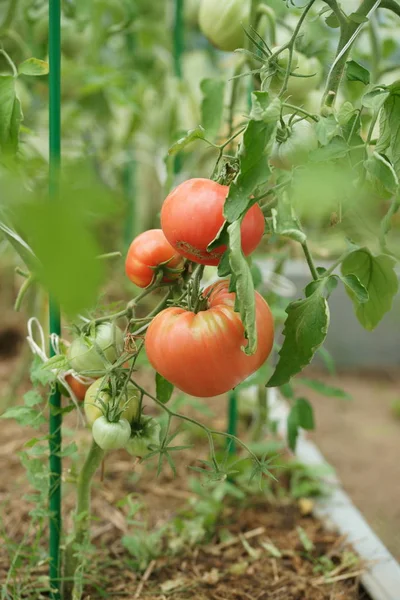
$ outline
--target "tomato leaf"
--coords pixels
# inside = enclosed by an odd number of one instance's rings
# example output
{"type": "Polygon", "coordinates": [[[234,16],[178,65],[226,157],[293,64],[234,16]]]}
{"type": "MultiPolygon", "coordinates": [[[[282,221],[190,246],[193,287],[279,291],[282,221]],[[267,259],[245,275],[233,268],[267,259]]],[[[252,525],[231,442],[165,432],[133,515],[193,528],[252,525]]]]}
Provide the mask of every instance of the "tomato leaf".
{"type": "Polygon", "coordinates": [[[258,91],[252,92],[252,104],[250,116],[250,119],[257,121],[263,121],[266,123],[276,123],[280,117],[281,111],[281,102],[279,98],[275,98],[270,102],[268,94],[266,92],[258,91]]]}
{"type": "Polygon", "coordinates": [[[295,404],[291,409],[287,419],[287,439],[289,448],[294,452],[296,448],[298,435],[299,435],[299,428],[297,408],[295,404]]]}
{"type": "Polygon", "coordinates": [[[0,147],[3,151],[15,154],[18,148],[18,137],[20,124],[22,117],[20,102],[16,95],[15,84],[15,78],[10,75],[0,75],[0,147]]]}
{"type": "Polygon", "coordinates": [[[277,209],[271,209],[273,232],[281,236],[287,237],[300,243],[304,243],[306,240],[306,235],[301,230],[298,222],[294,215],[291,202],[287,194],[283,194],[279,199],[277,209]]]}
{"type": "Polygon", "coordinates": [[[41,411],[37,410],[32,407],[24,406],[15,406],[7,409],[4,414],[1,415],[0,418],[5,419],[14,419],[21,425],[25,426],[29,425],[29,426],[37,429],[46,422],[46,418],[43,415],[41,411]]]}
{"type": "Polygon", "coordinates": [[[341,269],[343,275],[347,276],[352,274],[357,276],[360,282],[364,287],[370,296],[367,301],[361,302],[357,296],[354,289],[350,289],[346,286],[347,293],[351,298],[355,308],[356,316],[365,329],[372,330],[376,327],[386,312],[390,310],[392,305],[393,299],[399,288],[398,278],[394,269],[395,261],[392,257],[382,254],[374,257],[368,248],[363,248],[353,252],[343,261],[341,269]]]}
{"type": "Polygon", "coordinates": [[[370,84],[370,74],[368,70],[354,60],[347,61],[346,70],[346,76],[349,81],[359,81],[366,85],[370,84]]]}
{"type": "Polygon", "coordinates": [[[45,61],[35,58],[29,58],[21,63],[18,67],[18,73],[20,74],[32,76],[38,76],[47,75],[49,72],[49,64],[45,61]]]}
{"type": "Polygon", "coordinates": [[[362,105],[367,108],[371,110],[376,111],[380,110],[391,93],[388,89],[379,87],[381,88],[375,88],[365,93],[362,98],[362,105]]]}
{"type": "Polygon", "coordinates": [[[328,144],[317,149],[312,151],[309,155],[310,161],[317,162],[321,162],[344,157],[350,150],[349,146],[345,140],[341,137],[335,135],[328,144]]]}
{"type": "Polygon", "coordinates": [[[247,355],[255,354],[257,347],[256,312],[255,303],[255,293],[252,275],[250,268],[243,254],[241,247],[241,238],[240,221],[236,221],[228,226],[230,255],[229,256],[231,270],[234,276],[236,297],[235,310],[239,312],[245,331],[245,336],[248,342],[244,350],[247,355]]]}
{"type": "Polygon", "coordinates": [[[380,133],[380,138],[376,148],[376,152],[386,152],[387,148],[391,149],[388,155],[392,163],[397,176],[400,177],[400,97],[398,88],[393,88],[390,95],[385,102],[381,117],[382,120],[380,124],[382,127],[380,133]]]}
{"type": "Polygon", "coordinates": [[[175,386],[163,377],[156,371],[155,379],[156,383],[156,396],[158,400],[164,404],[168,403],[172,395],[175,386]]]}
{"type": "Polygon", "coordinates": [[[326,384],[326,383],[318,380],[306,378],[300,378],[295,380],[324,396],[329,397],[334,397],[348,400],[352,399],[351,395],[344,390],[340,388],[326,384]]]}
{"type": "Polygon", "coordinates": [[[349,101],[345,101],[340,107],[337,116],[339,124],[342,126],[346,125],[350,119],[353,115],[356,109],[354,107],[349,101]]]}
{"type": "Polygon", "coordinates": [[[212,78],[202,80],[200,86],[203,96],[201,106],[201,122],[206,134],[210,139],[214,139],[218,134],[222,120],[224,108],[224,103],[225,81],[221,79],[210,79],[212,78]]]}
{"type": "Polygon", "coordinates": [[[373,180],[377,180],[390,195],[395,195],[398,189],[399,183],[398,177],[392,165],[385,156],[374,152],[364,163],[365,170],[369,173],[373,180]]]}
{"type": "Polygon", "coordinates": [[[280,386],[289,381],[293,375],[299,372],[310,363],[316,351],[325,339],[329,325],[330,315],[327,301],[323,294],[324,285],[321,285],[307,298],[291,302],[286,310],[287,316],[283,333],[285,339],[279,354],[279,360],[274,373],[266,385],[270,387],[280,386]]]}
{"type": "Polygon", "coordinates": [[[258,92],[257,95],[252,94],[253,109],[252,114],[257,116],[257,120],[253,118],[248,122],[238,154],[239,162],[239,172],[230,187],[224,207],[224,217],[231,223],[242,217],[254,202],[251,197],[257,187],[267,182],[271,172],[268,166],[267,158],[270,153],[274,139],[274,135],[276,128],[277,118],[267,122],[263,121],[263,115],[267,107],[269,100],[268,92],[258,92]],[[260,106],[265,107],[264,112],[259,110],[260,106]]]}
{"type": "Polygon", "coordinates": [[[334,136],[338,134],[339,130],[339,125],[334,115],[329,115],[329,116],[321,118],[316,125],[315,128],[319,143],[323,146],[327,145],[334,136]]]}
{"type": "Polygon", "coordinates": [[[368,18],[364,15],[362,15],[357,12],[354,12],[350,14],[348,18],[352,21],[358,24],[366,23],[368,22],[368,18]]]}
{"type": "Polygon", "coordinates": [[[312,430],[315,428],[314,415],[312,406],[308,400],[304,398],[297,398],[290,411],[287,421],[287,436],[289,448],[293,451],[295,451],[300,428],[307,430],[312,430]]]}
{"type": "Polygon", "coordinates": [[[354,294],[357,299],[357,301],[361,304],[368,302],[369,298],[369,294],[367,290],[355,274],[351,274],[347,275],[342,275],[339,277],[349,291],[354,294]]]}
{"type": "Polygon", "coordinates": [[[169,148],[168,153],[169,156],[177,154],[181,151],[187,146],[194,141],[200,139],[205,139],[205,130],[200,125],[194,129],[188,131],[186,135],[179,139],[169,148]]]}

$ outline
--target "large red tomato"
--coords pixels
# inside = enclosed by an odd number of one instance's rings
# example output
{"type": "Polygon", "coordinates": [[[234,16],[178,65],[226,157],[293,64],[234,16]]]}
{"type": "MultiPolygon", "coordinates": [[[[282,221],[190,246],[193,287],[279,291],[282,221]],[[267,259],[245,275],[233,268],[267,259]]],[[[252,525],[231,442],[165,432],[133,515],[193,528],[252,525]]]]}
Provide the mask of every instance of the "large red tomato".
{"type": "Polygon", "coordinates": [[[184,260],[182,256],[177,253],[167,240],[161,229],[153,229],[145,232],[136,237],[131,244],[127,254],[125,266],[127,277],[139,287],[144,288],[148,286],[153,280],[157,268],[162,269],[164,273],[163,282],[167,283],[178,279],[183,268],[184,260]]]}
{"type": "Polygon", "coordinates": [[[88,379],[88,383],[83,383],[71,374],[67,374],[65,378],[66,381],[74,393],[76,397],[79,401],[83,401],[85,397],[86,392],[91,385],[95,381],[92,379],[88,379]]]}
{"type": "Polygon", "coordinates": [[[268,305],[261,295],[255,292],[258,342],[256,353],[248,357],[241,348],[247,344],[244,335],[244,328],[238,313],[234,312],[235,294],[228,291],[229,284],[225,280],[207,288],[204,293],[204,297],[211,291],[205,310],[196,313],[177,307],[167,308],[156,316],[147,331],[145,343],[147,355],[152,366],[164,377],[183,391],[196,397],[212,397],[226,392],[239,384],[264,363],[271,351],[274,337],[273,318],[268,305]]]}
{"type": "MultiPolygon", "coordinates": [[[[188,180],[181,184],[170,193],[163,204],[161,214],[161,222],[163,231],[170,244],[182,255],[195,262],[207,265],[217,265],[227,246],[221,246],[209,252],[206,248],[216,236],[224,222],[223,211],[224,203],[230,188],[208,179],[195,178],[188,180]]],[[[263,214],[259,206],[256,204],[246,213],[241,226],[242,248],[245,255],[251,254],[259,244],[264,233],[265,221],[263,214]]]]}

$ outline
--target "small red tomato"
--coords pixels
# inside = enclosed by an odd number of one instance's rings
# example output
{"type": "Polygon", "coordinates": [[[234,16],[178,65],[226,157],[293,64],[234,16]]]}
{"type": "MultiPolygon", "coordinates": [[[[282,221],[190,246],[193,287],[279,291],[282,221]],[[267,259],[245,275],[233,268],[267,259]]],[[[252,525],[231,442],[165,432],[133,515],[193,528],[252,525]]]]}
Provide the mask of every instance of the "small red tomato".
{"type": "MultiPolygon", "coordinates": [[[[217,265],[227,246],[220,246],[210,251],[206,250],[208,246],[216,236],[224,222],[223,209],[229,188],[211,180],[198,178],[188,180],[181,184],[170,193],[163,204],[161,214],[162,229],[169,243],[181,254],[192,261],[207,265],[217,265]]],[[[264,216],[258,204],[254,204],[245,215],[241,227],[242,249],[245,255],[251,254],[258,246],[264,233],[265,225],[264,216]]]]}
{"type": "Polygon", "coordinates": [[[93,382],[94,380],[89,381],[87,384],[84,384],[71,374],[67,374],[65,378],[67,383],[74,393],[78,400],[83,402],[86,392],[93,382]]]}
{"type": "Polygon", "coordinates": [[[145,342],[146,352],[149,360],[155,370],[185,393],[199,397],[215,396],[226,392],[239,384],[262,365],[270,354],[273,345],[274,333],[273,319],[269,306],[259,293],[255,292],[257,337],[258,342],[255,354],[248,357],[241,348],[247,345],[247,341],[244,337],[244,328],[239,314],[234,311],[235,293],[229,293],[229,285],[227,281],[222,281],[206,289],[203,294],[206,298],[209,293],[206,309],[197,313],[177,307],[168,308],[159,313],[152,321],[146,334],[145,342]]]}
{"type": "Polygon", "coordinates": [[[162,270],[164,274],[162,281],[166,283],[172,282],[179,278],[184,266],[184,258],[170,245],[161,229],[153,229],[142,233],[133,240],[128,251],[125,265],[126,273],[129,279],[139,287],[144,288],[151,284],[158,269],[162,270]]]}

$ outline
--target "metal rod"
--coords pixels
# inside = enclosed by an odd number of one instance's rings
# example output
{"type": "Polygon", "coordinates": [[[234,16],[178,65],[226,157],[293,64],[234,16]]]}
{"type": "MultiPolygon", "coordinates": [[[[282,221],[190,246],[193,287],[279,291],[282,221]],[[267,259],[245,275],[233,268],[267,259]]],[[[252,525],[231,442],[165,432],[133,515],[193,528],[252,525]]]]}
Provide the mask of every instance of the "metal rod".
{"type": "MultiPolygon", "coordinates": [[[[230,392],[228,400],[228,422],[227,433],[236,436],[237,434],[237,423],[238,419],[237,402],[237,394],[235,390],[230,392]]],[[[228,447],[230,456],[236,454],[236,446],[233,440],[228,440],[228,447]]]]}
{"type": "MultiPolygon", "coordinates": [[[[61,0],[49,0],[49,190],[50,198],[57,200],[59,189],[59,174],[61,150],[61,21],[61,0]]],[[[62,419],[60,411],[61,405],[61,398],[60,393],[56,388],[50,397],[49,438],[50,455],[49,460],[50,473],[49,480],[49,505],[50,511],[49,538],[50,580],[53,600],[59,600],[61,579],[60,574],[61,501],[61,459],[59,455],[61,448],[61,433],[62,419]]],[[[61,334],[60,310],[54,298],[50,298],[49,309],[49,317],[50,333],[61,334]]],[[[50,346],[50,356],[54,354],[51,344],[50,346]]]]}
{"type": "MultiPolygon", "coordinates": [[[[173,29],[173,46],[174,66],[175,74],[181,80],[183,75],[182,68],[182,57],[184,50],[184,0],[175,0],[174,28],[173,29]]],[[[182,170],[182,155],[176,154],[174,162],[174,171],[176,175],[182,170]]]]}

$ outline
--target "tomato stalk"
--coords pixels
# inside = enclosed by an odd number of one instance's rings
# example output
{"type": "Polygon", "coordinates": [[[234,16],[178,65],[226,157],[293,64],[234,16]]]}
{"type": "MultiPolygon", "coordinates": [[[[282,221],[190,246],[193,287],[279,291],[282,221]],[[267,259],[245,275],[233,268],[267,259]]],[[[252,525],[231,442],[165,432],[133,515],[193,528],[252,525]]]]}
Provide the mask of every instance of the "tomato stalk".
{"type": "Polygon", "coordinates": [[[314,280],[318,280],[319,276],[314,263],[310,250],[309,251],[308,245],[306,241],[304,241],[301,245],[308,265],[310,269],[311,274],[314,280]]]}
{"type": "Polygon", "coordinates": [[[77,488],[77,499],[75,519],[75,527],[74,536],[67,546],[65,551],[64,574],[64,592],[63,596],[64,600],[78,600],[81,596],[81,591],[77,590],[75,583],[78,566],[81,559],[79,556],[82,546],[87,540],[90,528],[90,493],[93,476],[99,467],[105,455],[105,451],[103,450],[93,441],[85,462],[78,477],[77,488]]]}

